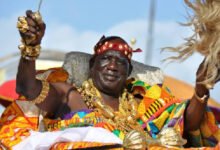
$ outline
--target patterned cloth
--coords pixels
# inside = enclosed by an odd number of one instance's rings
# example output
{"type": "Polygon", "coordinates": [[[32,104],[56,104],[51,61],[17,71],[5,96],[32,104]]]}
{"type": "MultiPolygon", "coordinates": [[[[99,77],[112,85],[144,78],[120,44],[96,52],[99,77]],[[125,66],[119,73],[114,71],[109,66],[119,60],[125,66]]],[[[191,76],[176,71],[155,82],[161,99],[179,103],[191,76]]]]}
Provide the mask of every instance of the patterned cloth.
{"type": "MultiPolygon", "coordinates": [[[[183,135],[184,125],[184,111],[187,106],[189,101],[181,101],[175,98],[170,91],[165,85],[155,85],[151,86],[141,81],[132,81],[129,87],[134,94],[140,94],[143,98],[139,106],[138,110],[141,116],[141,123],[145,130],[150,133],[153,138],[156,138],[158,133],[164,128],[171,127],[175,128],[178,131],[183,135]]],[[[220,131],[218,127],[218,124],[213,114],[208,107],[205,114],[203,121],[199,129],[190,133],[190,139],[188,139],[188,143],[190,143],[190,146],[196,147],[209,146],[213,147],[217,144],[220,139],[220,131]]]]}
{"type": "MultiPolygon", "coordinates": [[[[181,101],[175,98],[167,87],[163,85],[155,85],[151,86],[141,81],[131,80],[128,83],[128,90],[135,96],[141,98],[138,109],[139,115],[139,119],[137,119],[138,122],[146,132],[148,132],[153,138],[157,138],[158,133],[163,129],[168,127],[172,127],[179,131],[183,135],[184,125],[184,117],[183,117],[185,109],[187,106],[189,101],[181,101]]],[[[15,101],[12,105],[7,108],[3,114],[0,121],[0,142],[1,146],[10,149],[15,145],[19,143],[30,135],[30,130],[36,131],[40,131],[39,126],[41,122],[39,118],[40,112],[37,107],[26,101],[15,101]]],[[[63,130],[67,128],[91,126],[104,128],[110,131],[123,140],[124,138],[124,134],[113,126],[103,121],[101,114],[87,110],[82,110],[77,112],[72,112],[61,119],[53,120],[45,118],[43,121],[45,126],[46,130],[51,131],[63,130]]],[[[203,122],[198,130],[190,133],[190,138],[188,142],[193,147],[210,146],[217,149],[219,148],[218,142],[220,138],[220,132],[214,117],[213,113],[207,108],[203,122]]],[[[77,147],[77,146],[82,147],[86,145],[95,146],[104,146],[100,143],[98,141],[92,144],[89,140],[88,142],[79,143],[81,142],[55,143],[50,149],[55,149],[58,147],[77,147]]],[[[162,147],[155,147],[154,145],[154,149],[165,149],[162,147]]],[[[111,143],[103,145],[111,145],[111,143]]]]}
{"type": "Polygon", "coordinates": [[[30,135],[30,131],[32,130],[37,131],[38,129],[39,119],[39,115],[40,111],[39,110],[36,106],[29,102],[25,101],[15,101],[8,107],[6,109],[2,115],[0,121],[0,146],[3,146],[9,149],[10,148],[15,145],[19,143],[24,139],[30,135]]]}
{"type": "Polygon", "coordinates": [[[94,148],[101,149],[116,150],[123,150],[123,148],[113,148],[116,147],[122,147],[119,145],[110,144],[105,144],[97,142],[58,142],[60,143],[56,143],[49,149],[52,150],[59,150],[70,149],[85,148],[83,149],[87,148],[88,150],[91,149],[96,149],[94,148]]]}

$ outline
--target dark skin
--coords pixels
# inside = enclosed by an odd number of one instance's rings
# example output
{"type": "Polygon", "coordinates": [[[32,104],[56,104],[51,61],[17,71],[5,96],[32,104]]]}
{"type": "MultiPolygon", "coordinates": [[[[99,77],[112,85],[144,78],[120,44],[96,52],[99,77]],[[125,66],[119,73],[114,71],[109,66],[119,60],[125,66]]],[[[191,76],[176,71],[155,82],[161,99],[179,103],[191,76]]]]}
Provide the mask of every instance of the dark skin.
{"type": "Polygon", "coordinates": [[[113,109],[118,110],[119,101],[118,98],[122,93],[125,86],[126,80],[129,75],[131,71],[130,69],[129,71],[129,63],[126,57],[121,54],[120,52],[112,50],[113,51],[107,51],[104,53],[96,57],[93,66],[90,71],[90,75],[93,80],[95,86],[101,93],[103,99],[104,99],[105,103],[112,107],[113,109]]]}
{"type": "MultiPolygon", "coordinates": [[[[132,70],[129,66],[128,60],[120,53],[113,50],[104,53],[96,57],[90,71],[90,74],[95,86],[100,92],[102,96],[104,103],[110,106],[115,110],[118,110],[119,101],[118,99],[122,92],[125,85],[126,80],[132,70]]],[[[35,78],[35,61],[28,61],[21,57],[18,69],[17,78],[17,87],[16,89],[18,93],[24,95],[28,100],[32,100],[38,96],[42,88],[41,82],[35,78]]],[[[48,112],[56,112],[61,104],[65,104],[66,96],[68,91],[72,86],[66,83],[62,82],[56,83],[50,83],[50,90],[48,95],[44,101],[37,106],[48,112]]],[[[198,129],[202,121],[207,103],[203,103],[199,102],[195,96],[193,96],[185,112],[185,116],[184,132],[187,133],[194,130],[198,129]]],[[[34,19],[31,11],[26,11],[26,19],[30,27],[30,31],[25,33],[21,33],[21,38],[26,39],[31,36],[36,35],[36,39],[29,44],[33,46],[40,44],[45,31],[45,24],[43,23],[38,24],[34,19]]],[[[68,95],[69,101],[67,104],[71,111],[75,111],[87,108],[80,94],[76,91],[73,91],[68,95]]],[[[200,84],[196,84],[195,89],[197,95],[201,97],[205,94],[209,94],[209,90],[204,85],[200,84]]],[[[197,72],[197,82],[198,81],[202,81],[205,76],[205,72],[202,76],[198,77],[199,72],[203,66],[202,62],[197,72]]],[[[122,44],[125,41],[120,41],[120,39],[118,39],[122,44]]]]}
{"type": "Polygon", "coordinates": [[[129,67],[128,61],[120,52],[116,51],[107,51],[101,55],[97,56],[94,63],[93,67],[91,69],[91,76],[94,80],[94,83],[97,88],[104,93],[108,95],[111,95],[115,97],[119,97],[122,89],[123,88],[120,88],[125,86],[126,77],[128,77],[129,73],[128,69],[129,67]],[[120,92],[120,93],[118,92],[119,90],[120,92]]]}
{"type": "MultiPolygon", "coordinates": [[[[120,96],[123,89],[125,85],[126,80],[128,76],[131,71],[129,67],[129,63],[127,59],[120,53],[113,50],[114,51],[109,51],[100,55],[95,58],[95,62],[91,68],[91,77],[95,85],[100,92],[102,96],[105,103],[111,106],[116,110],[118,109],[118,97],[120,96]]],[[[27,99],[32,100],[38,96],[42,88],[41,81],[37,80],[35,77],[36,72],[35,67],[35,61],[28,61],[21,57],[18,69],[17,78],[17,85],[16,89],[18,93],[24,95],[27,99]]],[[[37,106],[48,112],[52,112],[52,113],[56,112],[61,104],[65,103],[68,90],[73,86],[64,82],[57,83],[50,83],[50,90],[48,96],[44,101],[37,106]]],[[[31,10],[26,12],[27,17],[27,21],[32,30],[25,33],[20,33],[23,39],[29,38],[33,34],[35,34],[37,38],[33,42],[29,44],[33,46],[39,44],[40,44],[45,31],[45,24],[39,24],[34,20],[31,10]],[[43,28],[39,28],[40,25],[43,28]],[[35,33],[40,32],[37,34],[35,33]]],[[[82,99],[81,95],[76,91],[72,91],[69,95],[68,100],[69,98],[68,106],[71,111],[75,111],[87,108],[82,99]]]]}

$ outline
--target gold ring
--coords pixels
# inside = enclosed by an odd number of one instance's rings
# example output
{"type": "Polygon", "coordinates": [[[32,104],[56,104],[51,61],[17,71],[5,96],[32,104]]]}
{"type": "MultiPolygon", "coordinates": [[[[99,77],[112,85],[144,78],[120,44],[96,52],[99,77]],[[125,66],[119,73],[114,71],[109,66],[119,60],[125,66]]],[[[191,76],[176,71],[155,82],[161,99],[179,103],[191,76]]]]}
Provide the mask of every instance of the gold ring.
{"type": "Polygon", "coordinates": [[[35,12],[34,14],[33,12],[33,17],[36,21],[39,25],[40,24],[43,23],[41,14],[39,13],[41,12],[35,12]]]}
{"type": "Polygon", "coordinates": [[[28,31],[29,29],[28,23],[27,22],[25,18],[26,17],[21,16],[23,17],[18,17],[17,28],[18,28],[20,32],[24,33],[28,31]]]}

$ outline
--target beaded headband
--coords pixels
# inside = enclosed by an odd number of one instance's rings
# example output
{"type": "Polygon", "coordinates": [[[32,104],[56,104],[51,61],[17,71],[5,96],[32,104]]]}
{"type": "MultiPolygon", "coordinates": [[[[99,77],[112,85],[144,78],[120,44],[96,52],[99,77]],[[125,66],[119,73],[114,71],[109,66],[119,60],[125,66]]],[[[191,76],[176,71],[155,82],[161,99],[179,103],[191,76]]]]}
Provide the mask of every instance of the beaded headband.
{"type": "Polygon", "coordinates": [[[142,52],[142,50],[138,48],[139,49],[134,50],[127,44],[126,43],[118,42],[114,42],[106,41],[103,45],[101,42],[99,46],[98,44],[98,46],[94,48],[95,55],[99,55],[106,51],[111,50],[119,51],[120,52],[127,58],[129,62],[131,61],[132,53],[135,52],[142,52]]]}

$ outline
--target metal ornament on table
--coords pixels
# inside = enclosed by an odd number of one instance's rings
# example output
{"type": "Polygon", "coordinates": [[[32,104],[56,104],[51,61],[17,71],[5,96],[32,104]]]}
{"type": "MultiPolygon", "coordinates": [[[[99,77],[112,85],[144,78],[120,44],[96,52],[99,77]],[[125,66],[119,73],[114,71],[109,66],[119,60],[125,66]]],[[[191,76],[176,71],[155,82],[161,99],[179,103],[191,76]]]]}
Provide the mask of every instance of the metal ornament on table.
{"type": "Polygon", "coordinates": [[[145,133],[135,130],[133,130],[131,131],[125,135],[125,137],[123,141],[123,146],[125,150],[145,150],[147,147],[147,142],[145,133]]]}
{"type": "Polygon", "coordinates": [[[156,139],[154,139],[151,137],[146,133],[144,131],[142,132],[135,130],[133,130],[126,134],[124,139],[123,142],[123,146],[125,150],[144,150],[152,146],[160,146],[168,148],[179,148],[186,144],[187,140],[183,139],[179,131],[178,131],[174,128],[168,127],[170,128],[166,128],[162,129],[160,133],[158,134],[156,139]]]}

